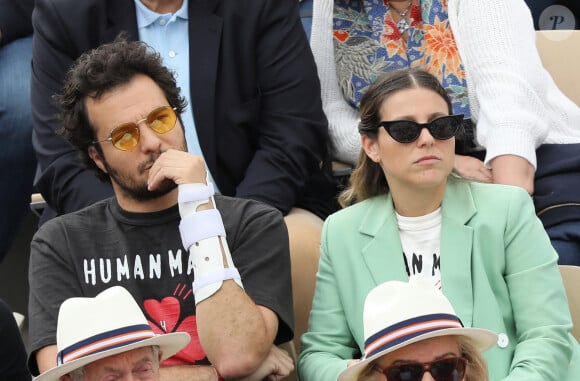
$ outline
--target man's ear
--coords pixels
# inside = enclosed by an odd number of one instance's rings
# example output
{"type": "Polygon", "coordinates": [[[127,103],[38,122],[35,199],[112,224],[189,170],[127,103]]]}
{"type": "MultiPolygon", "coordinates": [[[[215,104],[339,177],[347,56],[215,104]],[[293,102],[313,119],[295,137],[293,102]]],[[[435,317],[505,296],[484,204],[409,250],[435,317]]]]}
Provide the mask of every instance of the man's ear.
{"type": "Polygon", "coordinates": [[[92,146],[92,145],[88,147],[88,154],[89,156],[101,171],[105,172],[103,173],[108,173],[103,163],[103,160],[101,156],[94,146],[92,146]]]}
{"type": "Polygon", "coordinates": [[[366,135],[361,135],[361,144],[363,149],[368,157],[374,162],[379,163],[380,161],[380,156],[378,144],[378,140],[375,138],[371,138],[366,135]]]}

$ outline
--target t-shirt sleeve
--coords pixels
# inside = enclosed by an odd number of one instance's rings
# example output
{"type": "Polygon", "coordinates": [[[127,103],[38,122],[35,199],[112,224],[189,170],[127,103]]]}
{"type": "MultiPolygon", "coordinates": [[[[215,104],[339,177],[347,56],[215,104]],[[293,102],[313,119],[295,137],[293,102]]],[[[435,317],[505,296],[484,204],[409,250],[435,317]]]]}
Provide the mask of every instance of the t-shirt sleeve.
{"type": "Polygon", "coordinates": [[[280,321],[275,343],[279,344],[292,339],[294,326],[288,234],[282,214],[277,210],[260,202],[219,197],[215,200],[219,210],[228,211],[222,215],[227,233],[227,239],[234,262],[240,273],[245,290],[255,303],[268,308],[277,314],[280,321]]]}
{"type": "Polygon", "coordinates": [[[43,347],[50,345],[56,345],[56,333],[58,313],[60,306],[65,299],[79,295],[79,286],[71,260],[66,258],[70,254],[64,244],[66,235],[61,230],[61,224],[54,220],[43,225],[32,238],[29,271],[29,305],[28,309],[29,319],[29,354],[28,365],[33,376],[39,373],[36,361],[36,352],[43,347]],[[63,237],[58,240],[53,237],[63,237]]]}

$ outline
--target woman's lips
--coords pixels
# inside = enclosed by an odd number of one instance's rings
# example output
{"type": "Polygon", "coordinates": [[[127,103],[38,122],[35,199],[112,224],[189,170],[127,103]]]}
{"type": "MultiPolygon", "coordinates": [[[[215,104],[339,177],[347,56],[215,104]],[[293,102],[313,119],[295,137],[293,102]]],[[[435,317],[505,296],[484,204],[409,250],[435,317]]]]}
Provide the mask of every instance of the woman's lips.
{"type": "Polygon", "coordinates": [[[429,156],[424,156],[415,161],[416,164],[432,164],[440,161],[440,158],[434,155],[427,155],[429,156]]]}

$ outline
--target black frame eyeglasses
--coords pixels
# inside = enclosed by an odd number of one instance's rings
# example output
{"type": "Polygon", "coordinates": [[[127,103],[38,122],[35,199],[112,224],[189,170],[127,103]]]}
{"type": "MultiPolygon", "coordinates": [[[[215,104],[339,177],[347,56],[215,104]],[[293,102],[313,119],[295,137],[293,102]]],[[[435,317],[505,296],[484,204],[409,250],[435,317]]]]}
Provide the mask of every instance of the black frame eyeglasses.
{"type": "Polygon", "coordinates": [[[130,150],[137,146],[140,138],[139,124],[145,122],[150,129],[159,134],[163,134],[169,132],[175,127],[177,119],[175,109],[170,106],[162,106],[156,108],[149,113],[146,118],[133,122],[124,123],[113,128],[107,138],[102,140],[96,140],[92,142],[93,145],[101,142],[110,141],[115,148],[124,151],[130,150]]]}
{"type": "Polygon", "coordinates": [[[396,141],[400,143],[411,143],[418,139],[423,129],[427,128],[429,132],[435,139],[442,140],[447,140],[457,135],[461,128],[464,116],[463,114],[458,114],[439,117],[427,123],[419,123],[409,120],[381,121],[376,128],[368,129],[361,128],[360,132],[371,131],[375,131],[382,127],[386,130],[389,135],[396,141]]]}
{"type": "Polygon", "coordinates": [[[429,372],[436,381],[461,381],[465,375],[467,369],[468,361],[465,357],[448,357],[425,363],[415,362],[400,364],[387,367],[381,371],[386,377],[388,381],[421,381],[425,372],[429,372]]]}

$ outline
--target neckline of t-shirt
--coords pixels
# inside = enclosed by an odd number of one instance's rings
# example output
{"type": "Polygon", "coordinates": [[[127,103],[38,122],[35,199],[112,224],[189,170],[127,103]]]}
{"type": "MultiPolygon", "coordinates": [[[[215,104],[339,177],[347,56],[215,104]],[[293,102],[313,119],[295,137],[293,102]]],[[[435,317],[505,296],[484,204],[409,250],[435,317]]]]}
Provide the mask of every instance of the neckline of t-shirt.
{"type": "Polygon", "coordinates": [[[127,211],[121,208],[114,196],[109,204],[109,208],[114,217],[120,221],[127,224],[143,226],[154,225],[161,223],[166,223],[179,218],[179,214],[178,205],[176,204],[166,209],[153,212],[133,212],[127,211]]]}

